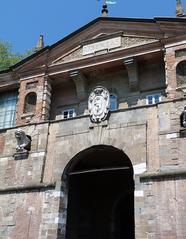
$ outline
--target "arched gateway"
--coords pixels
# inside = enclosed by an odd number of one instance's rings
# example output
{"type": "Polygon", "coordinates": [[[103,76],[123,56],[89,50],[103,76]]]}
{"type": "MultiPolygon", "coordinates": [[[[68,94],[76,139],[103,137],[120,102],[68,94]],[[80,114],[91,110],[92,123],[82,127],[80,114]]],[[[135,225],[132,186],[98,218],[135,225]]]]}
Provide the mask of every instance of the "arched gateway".
{"type": "Polygon", "coordinates": [[[133,170],[131,161],[123,151],[111,146],[102,145],[98,145],[89,148],[77,154],[69,163],[66,167],[62,178],[66,181],[68,196],[67,219],[66,230],[66,239],[134,239],[134,191],[133,170]]]}

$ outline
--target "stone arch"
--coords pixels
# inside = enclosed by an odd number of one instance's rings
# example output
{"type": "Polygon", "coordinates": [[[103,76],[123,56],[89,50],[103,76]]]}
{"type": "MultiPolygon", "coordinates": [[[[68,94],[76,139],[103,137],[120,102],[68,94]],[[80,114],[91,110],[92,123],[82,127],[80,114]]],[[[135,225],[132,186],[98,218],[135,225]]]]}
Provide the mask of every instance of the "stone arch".
{"type": "Polygon", "coordinates": [[[134,239],[134,192],[133,169],[131,161],[125,153],[121,150],[112,146],[104,145],[96,145],[80,152],[72,158],[65,168],[62,176],[62,180],[67,189],[67,210],[66,233],[66,239],[72,238],[76,239],[83,238],[95,238],[100,239],[104,237],[112,239],[123,238],[123,234],[124,230],[118,230],[118,226],[116,222],[120,222],[121,226],[126,229],[125,234],[126,238],[130,239],[134,239]],[[123,202],[123,213],[117,214],[117,210],[114,209],[119,197],[123,202]],[[116,210],[116,216],[114,213],[116,210]]]}
{"type": "Polygon", "coordinates": [[[176,67],[176,73],[177,85],[179,86],[186,85],[186,60],[182,60],[184,61],[179,62],[176,67]]]}
{"type": "MultiPolygon", "coordinates": [[[[127,155],[122,151],[124,150],[119,149],[114,146],[110,145],[96,145],[89,147],[85,149],[84,149],[78,153],[74,156],[72,158],[67,164],[63,172],[62,177],[62,181],[65,182],[68,180],[68,174],[74,170],[75,170],[75,166],[79,165],[78,164],[84,156],[89,155],[93,152],[97,152],[95,151],[98,150],[102,151],[107,150],[115,152],[117,152],[117,154],[119,154],[123,156],[125,156],[125,163],[124,161],[120,162],[116,161],[112,162],[113,164],[117,164],[118,162],[118,166],[120,166],[124,165],[132,168],[132,174],[133,172],[133,167],[131,161],[127,155]]],[[[110,167],[111,166],[111,162],[108,163],[110,163],[110,167]]],[[[101,163],[100,161],[99,163],[101,163]]]]}

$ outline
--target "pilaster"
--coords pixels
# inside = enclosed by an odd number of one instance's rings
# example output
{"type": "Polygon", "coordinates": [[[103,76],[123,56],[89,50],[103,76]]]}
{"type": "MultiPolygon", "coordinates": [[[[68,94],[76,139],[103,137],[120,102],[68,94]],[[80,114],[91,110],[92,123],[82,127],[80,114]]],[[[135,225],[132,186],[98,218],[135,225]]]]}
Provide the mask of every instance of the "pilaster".
{"type": "Polygon", "coordinates": [[[51,85],[51,81],[49,77],[47,76],[45,76],[44,79],[44,85],[43,98],[42,113],[42,119],[44,120],[48,120],[50,116],[49,113],[50,113],[51,99],[51,92],[52,90],[51,85]]]}
{"type": "Polygon", "coordinates": [[[85,76],[81,71],[77,70],[76,71],[72,71],[70,72],[70,76],[73,80],[74,84],[75,84],[77,97],[79,101],[79,112],[82,113],[83,113],[84,109],[88,107],[86,107],[87,103],[87,80],[85,76]]]}
{"type": "Polygon", "coordinates": [[[75,84],[76,88],[76,91],[78,99],[81,101],[85,100],[87,96],[87,80],[83,73],[81,71],[77,70],[76,71],[72,71],[70,72],[70,76],[73,80],[75,84]]]}
{"type": "Polygon", "coordinates": [[[137,92],[139,90],[138,87],[139,82],[138,71],[138,67],[137,60],[134,58],[126,58],[125,60],[124,58],[124,63],[126,67],[128,74],[129,83],[129,87],[131,92],[137,92]]]}
{"type": "Polygon", "coordinates": [[[39,122],[42,120],[40,119],[47,120],[49,117],[50,104],[51,92],[51,88],[50,81],[47,76],[43,75],[39,76],[27,79],[20,79],[20,85],[18,101],[17,110],[17,117],[16,121],[17,125],[39,122]]]}
{"type": "Polygon", "coordinates": [[[164,58],[165,64],[165,71],[167,90],[166,88],[167,98],[169,99],[173,99],[179,97],[185,96],[186,92],[185,87],[185,85],[180,85],[177,78],[178,78],[176,70],[179,63],[183,61],[186,61],[186,54],[185,52],[186,44],[182,44],[184,45],[175,45],[166,47],[165,50],[164,58]]]}

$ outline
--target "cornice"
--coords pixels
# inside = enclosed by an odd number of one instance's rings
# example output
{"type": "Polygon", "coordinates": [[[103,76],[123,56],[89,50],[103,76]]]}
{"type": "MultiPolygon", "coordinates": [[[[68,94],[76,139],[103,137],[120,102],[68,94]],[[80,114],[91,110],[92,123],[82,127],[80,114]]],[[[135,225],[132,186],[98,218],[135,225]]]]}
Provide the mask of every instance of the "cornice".
{"type": "Polygon", "coordinates": [[[59,64],[49,66],[47,70],[48,75],[56,75],[60,73],[64,73],[73,70],[87,68],[105,64],[111,62],[115,62],[120,61],[127,57],[132,57],[139,56],[152,53],[155,52],[161,51],[165,48],[164,47],[160,42],[155,42],[147,44],[140,46],[134,47],[126,49],[119,50],[100,55],[89,57],[82,59],[77,60],[59,64]]]}
{"type": "Polygon", "coordinates": [[[156,50],[162,50],[162,45],[170,44],[184,38],[186,31],[186,18],[157,17],[153,19],[137,18],[129,18],[107,17],[99,17],[90,22],[52,45],[48,46],[26,58],[11,67],[7,70],[0,72],[0,76],[13,72],[20,77],[27,77],[30,75],[36,75],[45,73],[49,70],[49,74],[55,74],[55,71],[67,71],[72,69],[81,67],[81,68],[96,64],[101,64],[112,61],[111,57],[114,57],[113,61],[119,60],[123,57],[134,56],[141,54],[146,54],[149,52],[156,50]],[[108,33],[108,36],[118,32],[124,32],[124,34],[134,34],[137,36],[143,36],[154,37],[160,40],[159,46],[155,45],[158,43],[148,44],[146,46],[136,47],[132,49],[127,49],[116,52],[108,53],[103,56],[95,56],[90,58],[73,61],[49,67],[48,69],[49,62],[53,61],[59,56],[64,54],[70,49],[72,49],[78,45],[84,44],[85,42],[94,41],[95,34],[108,33]],[[153,49],[148,49],[149,45],[153,49]]]}

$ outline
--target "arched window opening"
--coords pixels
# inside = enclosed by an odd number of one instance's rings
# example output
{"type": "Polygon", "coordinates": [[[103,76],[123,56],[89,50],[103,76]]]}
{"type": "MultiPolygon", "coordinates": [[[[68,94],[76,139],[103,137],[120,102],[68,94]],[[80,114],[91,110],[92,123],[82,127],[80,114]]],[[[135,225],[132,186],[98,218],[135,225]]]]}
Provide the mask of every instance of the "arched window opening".
{"type": "Polygon", "coordinates": [[[118,107],[117,96],[114,94],[110,94],[110,111],[116,110],[118,107]]]}
{"type": "Polygon", "coordinates": [[[37,96],[36,93],[32,92],[30,93],[28,93],[25,98],[24,113],[34,113],[36,109],[37,96]]]}
{"type": "Polygon", "coordinates": [[[177,65],[176,70],[177,82],[178,86],[181,86],[186,84],[186,61],[183,61],[181,62],[177,65]]]}

